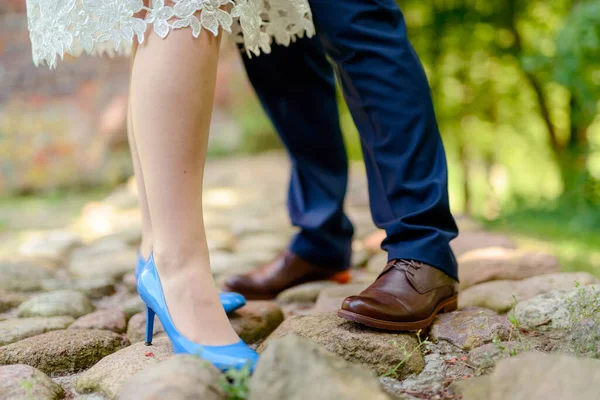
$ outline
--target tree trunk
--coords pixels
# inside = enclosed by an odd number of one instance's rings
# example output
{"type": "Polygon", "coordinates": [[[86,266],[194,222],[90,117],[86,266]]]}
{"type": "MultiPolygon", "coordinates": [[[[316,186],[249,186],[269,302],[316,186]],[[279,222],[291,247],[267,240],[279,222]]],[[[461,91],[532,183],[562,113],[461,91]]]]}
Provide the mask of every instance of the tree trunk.
{"type": "Polygon", "coordinates": [[[589,204],[598,200],[597,186],[598,182],[591,176],[587,165],[589,150],[589,145],[587,135],[587,131],[588,127],[582,124],[578,121],[579,105],[576,99],[572,96],[569,104],[570,112],[570,135],[569,140],[566,145],[557,155],[560,170],[563,183],[563,198],[570,201],[573,204],[589,204]]]}
{"type": "Polygon", "coordinates": [[[473,213],[473,207],[472,200],[470,192],[469,184],[470,178],[470,161],[467,153],[466,147],[462,139],[461,135],[458,135],[458,150],[459,160],[461,167],[462,189],[464,201],[464,214],[470,217],[473,213]]]}

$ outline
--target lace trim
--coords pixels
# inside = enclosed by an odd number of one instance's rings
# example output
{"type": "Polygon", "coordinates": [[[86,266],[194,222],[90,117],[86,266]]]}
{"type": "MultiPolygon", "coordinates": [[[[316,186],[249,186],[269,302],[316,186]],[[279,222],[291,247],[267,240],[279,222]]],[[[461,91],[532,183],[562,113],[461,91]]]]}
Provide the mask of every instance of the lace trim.
{"type": "Polygon", "coordinates": [[[313,36],[315,32],[308,0],[172,0],[174,6],[166,6],[164,0],[152,0],[151,8],[144,6],[143,0],[27,0],[28,25],[31,39],[33,60],[36,65],[46,64],[55,69],[59,56],[62,60],[65,53],[77,56],[84,52],[91,54],[121,54],[128,53],[135,37],[142,44],[150,24],[158,37],[165,38],[172,29],[190,28],[194,37],[198,37],[204,28],[217,36],[219,29],[235,34],[249,56],[270,52],[273,39],[279,44],[287,46],[298,37],[313,36]],[[134,16],[142,10],[147,11],[145,19],[134,16]]]}

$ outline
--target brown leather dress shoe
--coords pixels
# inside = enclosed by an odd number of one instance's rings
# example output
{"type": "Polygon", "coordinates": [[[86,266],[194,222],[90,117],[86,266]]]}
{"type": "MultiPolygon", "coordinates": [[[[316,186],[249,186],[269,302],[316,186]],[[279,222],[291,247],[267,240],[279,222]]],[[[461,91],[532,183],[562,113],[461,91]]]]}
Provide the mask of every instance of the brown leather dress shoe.
{"type": "Polygon", "coordinates": [[[441,271],[435,268],[420,262],[408,260],[392,260],[386,266],[375,282],[357,296],[352,296],[345,299],[338,313],[340,317],[375,328],[396,331],[413,331],[427,328],[439,313],[457,310],[458,282],[441,271]]]}
{"type": "Polygon", "coordinates": [[[280,292],[291,287],[304,283],[323,280],[331,280],[340,283],[346,283],[351,279],[348,271],[331,270],[314,265],[302,259],[292,252],[286,251],[272,263],[259,268],[243,275],[235,275],[226,280],[223,290],[240,293],[250,300],[266,300],[275,298],[280,292]]]}

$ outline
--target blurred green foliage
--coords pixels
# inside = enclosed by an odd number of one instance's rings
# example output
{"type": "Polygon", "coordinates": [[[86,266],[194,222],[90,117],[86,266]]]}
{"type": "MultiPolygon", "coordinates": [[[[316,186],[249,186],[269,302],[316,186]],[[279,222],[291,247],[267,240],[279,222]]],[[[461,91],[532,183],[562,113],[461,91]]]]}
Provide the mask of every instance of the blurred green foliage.
{"type": "MultiPolygon", "coordinates": [[[[598,106],[600,95],[600,1],[555,0],[551,2],[534,0],[493,2],[477,0],[401,0],[411,39],[428,73],[438,119],[448,154],[452,203],[455,210],[492,219],[525,209],[566,209],[583,225],[600,227],[600,122],[598,106]]],[[[342,121],[353,158],[360,158],[359,140],[348,110],[342,106],[342,121]]]]}

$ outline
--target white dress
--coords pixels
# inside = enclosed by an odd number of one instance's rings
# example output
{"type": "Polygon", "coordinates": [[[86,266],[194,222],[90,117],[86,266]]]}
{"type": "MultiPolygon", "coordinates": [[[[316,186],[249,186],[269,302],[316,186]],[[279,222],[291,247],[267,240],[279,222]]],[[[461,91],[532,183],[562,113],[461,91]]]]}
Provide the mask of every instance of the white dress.
{"type": "Polygon", "coordinates": [[[33,60],[36,65],[45,64],[55,68],[58,57],[62,59],[65,53],[77,56],[84,52],[91,54],[120,54],[129,53],[134,37],[143,44],[146,33],[152,30],[163,39],[174,29],[188,29],[194,37],[198,37],[203,28],[217,36],[220,29],[233,33],[248,55],[264,53],[269,53],[273,39],[279,44],[288,45],[298,37],[314,35],[315,31],[308,0],[172,0],[171,6],[165,6],[165,0],[150,0],[146,7],[143,0],[27,0],[28,25],[31,39],[33,60]],[[136,14],[145,10],[145,19],[138,18],[136,14]]]}

